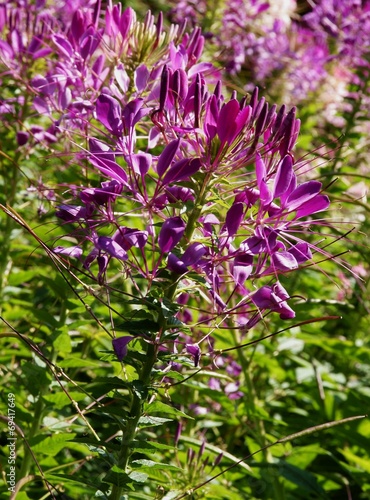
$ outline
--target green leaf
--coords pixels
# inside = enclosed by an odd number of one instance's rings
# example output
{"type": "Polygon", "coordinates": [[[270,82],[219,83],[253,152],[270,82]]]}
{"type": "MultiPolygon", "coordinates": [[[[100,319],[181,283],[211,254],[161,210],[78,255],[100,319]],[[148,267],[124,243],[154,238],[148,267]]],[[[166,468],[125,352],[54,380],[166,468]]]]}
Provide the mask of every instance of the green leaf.
{"type": "Polygon", "coordinates": [[[59,410],[65,407],[65,406],[72,405],[72,401],[81,401],[85,399],[86,395],[82,393],[78,392],[70,392],[68,393],[70,397],[64,392],[62,390],[59,392],[54,394],[50,394],[43,396],[43,399],[48,402],[53,404],[54,408],[59,410]]]}
{"type": "Polygon", "coordinates": [[[76,357],[68,357],[68,359],[64,359],[59,362],[58,363],[60,367],[65,368],[76,368],[93,367],[100,368],[101,366],[102,365],[98,362],[90,359],[84,359],[76,357]]]}
{"type": "Polygon", "coordinates": [[[55,351],[60,355],[64,354],[68,354],[72,351],[72,347],[70,335],[69,336],[68,331],[63,330],[61,331],[57,331],[54,337],[56,337],[52,340],[55,351]]]}
{"type": "Polygon", "coordinates": [[[132,483],[133,479],[122,469],[115,465],[101,481],[115,485],[122,488],[128,487],[131,490],[133,490],[132,483]]]}
{"type": "Polygon", "coordinates": [[[304,489],[306,495],[311,494],[319,495],[319,498],[327,498],[325,491],[318,483],[316,476],[309,472],[301,469],[293,465],[286,462],[280,462],[278,468],[280,476],[281,475],[289,481],[303,489],[304,489]]]}
{"type": "Polygon", "coordinates": [[[51,436],[44,436],[40,435],[30,440],[30,445],[34,453],[42,453],[46,455],[55,455],[60,452],[64,448],[68,448],[67,443],[75,437],[75,433],[56,433],[51,436]]]}
{"type": "Polygon", "coordinates": [[[190,419],[194,418],[189,416],[188,415],[172,406],[171,406],[159,401],[156,401],[146,406],[145,411],[145,412],[150,414],[155,413],[162,413],[169,416],[176,416],[190,419]]]}
{"type": "Polygon", "coordinates": [[[150,453],[152,454],[159,450],[174,450],[175,448],[174,446],[164,445],[166,444],[156,442],[154,441],[150,441],[134,440],[131,447],[138,453],[150,453]]]}
{"type": "Polygon", "coordinates": [[[168,470],[175,471],[177,472],[182,470],[181,468],[168,464],[157,462],[151,460],[145,459],[142,459],[138,460],[134,460],[131,462],[131,466],[146,470],[168,470]]]}
{"type": "Polygon", "coordinates": [[[113,452],[113,451],[117,451],[121,450],[119,444],[115,443],[111,440],[112,441],[97,441],[94,439],[87,437],[78,437],[70,440],[73,442],[80,444],[84,444],[90,447],[100,449],[105,448],[113,452]]]}
{"type": "Polygon", "coordinates": [[[148,479],[148,475],[142,472],[137,471],[132,471],[129,475],[128,474],[129,478],[136,482],[142,483],[146,481],[148,479]]]}
{"type": "Polygon", "coordinates": [[[140,428],[150,427],[155,426],[159,426],[167,422],[169,422],[173,420],[171,419],[148,416],[142,416],[139,421],[138,424],[140,428]]]}
{"type": "Polygon", "coordinates": [[[22,370],[24,378],[24,383],[27,388],[31,394],[35,396],[39,394],[40,390],[43,386],[46,386],[50,384],[48,373],[44,366],[39,366],[34,363],[30,362],[25,362],[22,366],[22,370]]]}
{"type": "Polygon", "coordinates": [[[350,463],[354,465],[358,468],[370,474],[370,459],[365,458],[357,456],[356,454],[347,449],[342,449],[341,452],[348,461],[350,463]]]}
{"type": "Polygon", "coordinates": [[[50,474],[46,473],[46,477],[52,484],[56,484],[65,482],[69,483],[70,482],[75,483],[92,488],[95,492],[100,490],[104,492],[108,490],[108,485],[103,484],[99,481],[94,481],[94,476],[87,478],[76,475],[58,474],[54,473],[50,474]]]}
{"type": "Polygon", "coordinates": [[[158,332],[160,325],[156,322],[150,319],[144,319],[140,320],[125,321],[114,328],[118,331],[126,331],[133,335],[145,334],[149,332],[158,332]]]}
{"type": "Polygon", "coordinates": [[[135,380],[129,384],[131,386],[132,390],[139,399],[146,399],[146,398],[148,394],[148,387],[142,383],[143,382],[139,380],[135,380]]]}

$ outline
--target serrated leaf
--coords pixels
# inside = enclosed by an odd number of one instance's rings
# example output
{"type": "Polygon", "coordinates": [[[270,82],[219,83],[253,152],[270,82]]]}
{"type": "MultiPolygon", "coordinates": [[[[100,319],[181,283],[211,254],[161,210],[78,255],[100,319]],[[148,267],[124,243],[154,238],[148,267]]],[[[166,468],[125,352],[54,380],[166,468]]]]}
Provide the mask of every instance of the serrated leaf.
{"type": "Polygon", "coordinates": [[[27,362],[22,365],[22,370],[24,377],[24,382],[31,394],[35,396],[39,394],[39,391],[42,386],[48,385],[49,381],[48,373],[45,369],[45,367],[39,366],[31,362],[27,362]]]}
{"type": "Polygon", "coordinates": [[[139,380],[135,380],[129,384],[131,386],[132,390],[139,399],[144,399],[147,397],[148,391],[148,387],[145,385],[139,380]]]}
{"type": "Polygon", "coordinates": [[[148,416],[142,416],[139,421],[138,423],[139,427],[143,428],[145,427],[158,426],[164,424],[164,423],[172,421],[173,419],[164,418],[148,416]]]}
{"type": "Polygon", "coordinates": [[[75,433],[56,433],[51,436],[44,436],[40,435],[30,440],[30,445],[34,453],[42,453],[46,455],[55,455],[60,452],[63,448],[67,448],[67,443],[75,437],[75,433]]]}
{"type": "Polygon", "coordinates": [[[86,395],[82,393],[76,392],[69,392],[69,398],[66,393],[62,391],[59,392],[54,394],[48,394],[42,397],[44,400],[53,404],[54,409],[61,409],[68,405],[72,405],[72,401],[81,401],[85,399],[86,395]]]}
{"type": "Polygon", "coordinates": [[[102,389],[107,392],[114,389],[121,389],[125,388],[127,389],[130,385],[129,383],[115,376],[111,377],[99,377],[95,378],[93,382],[87,386],[89,387],[93,386],[94,387],[98,387],[102,389]]]}
{"type": "Polygon", "coordinates": [[[146,481],[148,479],[148,475],[142,472],[134,471],[132,471],[129,475],[130,479],[131,479],[136,482],[142,483],[146,481]]]}

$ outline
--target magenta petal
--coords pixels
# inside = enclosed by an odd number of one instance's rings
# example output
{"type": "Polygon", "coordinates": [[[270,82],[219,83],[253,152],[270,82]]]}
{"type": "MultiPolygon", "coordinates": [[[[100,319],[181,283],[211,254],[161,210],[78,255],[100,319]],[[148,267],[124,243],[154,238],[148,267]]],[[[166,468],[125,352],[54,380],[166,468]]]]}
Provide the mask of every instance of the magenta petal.
{"type": "Polygon", "coordinates": [[[145,88],[147,84],[149,76],[149,71],[147,67],[143,64],[141,64],[135,71],[134,76],[134,80],[135,86],[138,91],[138,92],[142,92],[145,88]]]}
{"type": "Polygon", "coordinates": [[[252,301],[258,308],[263,309],[267,309],[271,308],[272,304],[271,296],[272,292],[271,287],[267,286],[263,286],[253,294],[252,298],[251,296],[252,301]]]}
{"type": "Polygon", "coordinates": [[[250,106],[246,106],[245,108],[240,111],[239,112],[236,119],[236,128],[234,132],[234,136],[233,139],[239,134],[248,121],[252,113],[252,109],[250,106]]]}
{"type": "Polygon", "coordinates": [[[322,187],[321,182],[317,181],[309,181],[300,185],[295,189],[291,193],[288,197],[286,201],[286,207],[291,211],[293,211],[305,204],[319,193],[322,187]]]}
{"type": "Polygon", "coordinates": [[[151,165],[152,161],[152,157],[150,154],[144,153],[140,152],[142,153],[133,154],[130,158],[132,163],[132,166],[135,172],[136,173],[142,176],[144,176],[148,171],[151,165]]]}
{"type": "Polygon", "coordinates": [[[200,243],[192,243],[186,250],[183,255],[182,259],[186,266],[193,265],[197,263],[205,254],[207,250],[205,246],[200,243]]]}
{"type": "Polygon", "coordinates": [[[235,136],[235,132],[237,128],[236,119],[240,110],[239,102],[235,99],[232,99],[222,107],[220,111],[218,119],[217,132],[221,142],[225,141],[231,143],[235,136]]]}
{"type": "Polygon", "coordinates": [[[94,155],[89,157],[89,161],[97,168],[106,176],[119,182],[120,183],[127,185],[127,175],[123,168],[113,161],[105,159],[102,159],[94,155]]]}
{"type": "Polygon", "coordinates": [[[163,179],[163,184],[168,184],[173,182],[177,182],[188,178],[198,172],[201,167],[201,162],[199,158],[192,159],[183,159],[175,163],[168,171],[163,179]]]}
{"type": "Polygon", "coordinates": [[[127,73],[122,64],[120,64],[115,68],[114,73],[114,75],[116,80],[119,85],[122,92],[125,93],[128,91],[130,83],[130,78],[127,73]]]}
{"type": "Polygon", "coordinates": [[[293,170],[293,160],[291,155],[286,155],[280,163],[278,167],[275,179],[273,194],[273,198],[279,197],[287,191],[289,187],[294,173],[293,170]]]}
{"type": "Polygon", "coordinates": [[[128,250],[133,247],[143,248],[147,242],[148,236],[148,232],[139,230],[132,228],[128,228],[122,225],[116,232],[113,236],[113,240],[121,246],[124,250],[128,250]]]}
{"type": "Polygon", "coordinates": [[[289,249],[289,253],[291,253],[296,259],[298,263],[302,263],[307,261],[308,260],[312,259],[312,254],[308,245],[306,242],[301,242],[303,243],[298,243],[289,249]]]}
{"type": "Polygon", "coordinates": [[[273,197],[271,192],[270,192],[266,182],[266,169],[265,164],[260,154],[258,152],[256,155],[256,170],[257,184],[259,188],[260,192],[260,198],[264,205],[268,205],[272,201],[273,197]]]}
{"type": "Polygon", "coordinates": [[[126,358],[127,352],[128,344],[135,337],[127,336],[122,336],[124,337],[114,338],[112,341],[112,345],[115,353],[119,361],[122,361],[125,356],[126,358]]]}
{"type": "Polygon", "coordinates": [[[274,284],[272,288],[274,296],[277,296],[279,299],[279,301],[283,300],[284,301],[290,298],[289,294],[288,293],[284,287],[282,286],[280,282],[278,282],[274,284]]]}
{"type": "Polygon", "coordinates": [[[187,266],[185,264],[182,259],[178,257],[175,254],[171,253],[168,255],[167,264],[167,268],[172,271],[178,274],[183,274],[187,272],[188,270],[187,266]]]}
{"type": "Polygon", "coordinates": [[[229,237],[231,237],[237,232],[242,221],[244,216],[244,205],[241,201],[237,203],[234,203],[228,211],[226,215],[225,226],[226,226],[229,237]]]}
{"type": "Polygon", "coordinates": [[[180,138],[169,143],[165,148],[161,154],[158,160],[157,167],[157,172],[160,177],[164,176],[163,175],[169,167],[175,156],[180,144],[180,138]]]}
{"type": "Polygon", "coordinates": [[[236,283],[240,285],[244,285],[245,281],[251,273],[253,268],[253,256],[246,254],[237,256],[234,260],[232,273],[236,283]]]}
{"type": "Polygon", "coordinates": [[[166,220],[163,224],[160,231],[158,238],[158,244],[162,253],[167,253],[171,251],[181,240],[185,230],[185,224],[181,217],[173,217],[166,220]]]}
{"type": "Polygon", "coordinates": [[[272,255],[272,262],[275,269],[285,271],[294,269],[298,268],[298,263],[295,257],[289,252],[281,251],[283,252],[277,252],[272,255]]]}
{"type": "Polygon", "coordinates": [[[65,205],[58,205],[57,209],[56,216],[63,220],[67,222],[74,222],[79,220],[84,219],[89,216],[89,212],[86,208],[81,206],[65,205]]]}
{"type": "Polygon", "coordinates": [[[96,246],[101,250],[105,251],[107,253],[113,257],[123,261],[127,260],[127,254],[125,250],[115,241],[111,238],[102,236],[98,238],[96,246]]]}
{"type": "Polygon", "coordinates": [[[288,304],[284,303],[283,302],[282,306],[279,311],[275,311],[280,313],[280,318],[283,319],[292,319],[295,317],[295,313],[294,311],[288,304]]]}
{"type": "Polygon", "coordinates": [[[206,109],[204,123],[204,129],[207,136],[211,141],[214,138],[217,132],[217,128],[218,114],[219,113],[216,95],[212,95],[210,99],[206,102],[206,109]]]}
{"type": "Polygon", "coordinates": [[[109,258],[108,255],[99,255],[97,258],[97,262],[99,270],[98,273],[98,280],[99,284],[103,284],[104,282],[104,276],[109,262],[109,258]]]}
{"type": "Polygon", "coordinates": [[[55,253],[65,255],[71,257],[80,258],[82,255],[82,250],[79,246],[67,247],[58,246],[53,249],[54,254],[55,253]]]}
{"type": "Polygon", "coordinates": [[[274,287],[264,286],[258,290],[251,298],[252,301],[258,308],[270,310],[279,313],[281,319],[290,319],[295,317],[295,313],[286,302],[289,296],[285,289],[279,282],[272,286],[274,287]]]}
{"type": "Polygon", "coordinates": [[[296,214],[296,218],[300,218],[322,211],[326,210],[329,206],[330,202],[329,198],[325,195],[317,195],[298,209],[296,214]]]}
{"type": "Polygon", "coordinates": [[[53,35],[53,40],[56,45],[59,49],[67,58],[71,58],[73,54],[73,48],[69,41],[63,36],[59,35],[53,35]]]}
{"type": "Polygon", "coordinates": [[[191,189],[180,186],[171,186],[166,188],[166,193],[169,203],[175,203],[178,201],[182,201],[184,202],[195,199],[193,193],[191,189]]]}
{"type": "Polygon", "coordinates": [[[106,94],[101,94],[98,98],[96,102],[96,111],[97,119],[112,133],[117,136],[121,135],[123,126],[121,116],[122,111],[120,105],[118,101],[112,97],[106,94]]]}
{"type": "Polygon", "coordinates": [[[265,239],[257,236],[253,236],[243,241],[240,247],[243,251],[253,254],[258,254],[263,252],[266,251],[266,243],[265,239]]]}
{"type": "Polygon", "coordinates": [[[96,157],[101,160],[102,159],[106,159],[111,161],[115,161],[115,155],[114,153],[108,145],[103,142],[93,138],[89,139],[89,151],[96,157]]]}
{"type": "Polygon", "coordinates": [[[196,344],[186,344],[186,350],[194,359],[194,366],[196,367],[198,366],[201,355],[201,351],[198,345],[196,344]]]}
{"type": "Polygon", "coordinates": [[[83,263],[83,267],[86,269],[89,269],[94,260],[98,258],[99,254],[99,250],[95,248],[93,248],[93,249],[86,258],[83,263]]]}

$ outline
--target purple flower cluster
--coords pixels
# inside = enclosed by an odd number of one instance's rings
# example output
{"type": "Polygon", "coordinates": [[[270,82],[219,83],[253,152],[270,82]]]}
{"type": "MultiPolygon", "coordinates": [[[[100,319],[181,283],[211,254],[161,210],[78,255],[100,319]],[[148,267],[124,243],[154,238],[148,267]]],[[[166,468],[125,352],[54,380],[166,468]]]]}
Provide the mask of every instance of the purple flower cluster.
{"type": "Polygon", "coordinates": [[[370,27],[370,2],[358,0],[322,0],[316,2],[311,12],[303,16],[303,21],[309,28],[313,32],[321,35],[327,44],[331,46],[331,52],[335,58],[341,60],[343,64],[348,64],[353,67],[369,63],[364,60],[364,56],[369,53],[370,43],[368,34],[370,27]]]}
{"type": "MultiPolygon", "coordinates": [[[[79,259],[85,271],[101,284],[107,283],[111,264],[116,272],[118,266],[141,298],[162,290],[162,298],[171,301],[190,296],[192,290],[199,290],[209,317],[236,315],[238,324],[250,329],[270,312],[277,312],[283,320],[293,318],[296,313],[288,303],[290,296],[280,282],[279,276],[296,270],[310,261],[319,248],[307,240],[305,228],[316,223],[311,216],[328,208],[329,202],[318,180],[300,181],[301,163],[294,159],[293,153],[300,127],[295,108],[269,106],[256,89],[248,96],[238,99],[236,93],[224,97],[219,74],[210,62],[200,62],[205,39],[198,27],[187,35],[177,25],[164,30],[161,14],[156,23],[150,12],[140,23],[131,7],[125,10],[109,2],[105,8],[98,2],[61,3],[54,11],[47,10],[42,14],[26,2],[22,7],[5,4],[0,9],[2,76],[27,88],[32,110],[48,127],[40,125],[38,131],[24,121],[18,133],[19,145],[25,146],[32,135],[40,141],[54,141],[63,137],[76,145],[83,137],[85,146],[78,149],[76,158],[89,165],[90,185],[70,188],[75,200],[59,204],[57,215],[67,226],[76,244],[72,246],[58,246],[53,250],[60,255],[79,259]],[[64,15],[64,7],[70,9],[70,16],[64,15]]],[[[4,96],[5,116],[24,112],[25,102],[4,96]]],[[[130,336],[113,345],[120,360],[125,355],[130,336]]],[[[264,3],[252,2],[256,17],[268,8],[264,3]]]]}
{"type": "Polygon", "coordinates": [[[91,269],[94,261],[98,264],[97,279],[103,283],[111,259],[120,261],[126,276],[139,275],[145,280],[148,294],[152,283],[159,279],[165,269],[171,272],[173,282],[181,280],[184,288],[192,287],[192,273],[203,276],[214,313],[221,314],[244,310],[238,319],[248,328],[260,320],[265,312],[278,312],[283,319],[294,317],[294,312],[287,303],[289,295],[278,280],[278,274],[293,271],[312,258],[310,245],[299,236],[305,224],[301,219],[326,209],[329,204],[327,196],[321,194],[322,186],[318,181],[299,182],[292,152],[299,130],[294,108],[287,113],[284,106],[278,111],[259,98],[257,89],[248,100],[224,99],[219,81],[210,93],[200,72],[187,71],[179,65],[178,52],[163,68],[158,80],[158,97],[156,102],[136,97],[124,104],[108,93],[101,93],[96,102],[95,113],[97,119],[111,135],[110,144],[91,137],[88,160],[107,179],[99,187],[82,189],[79,194],[79,205],[60,205],[57,215],[66,222],[80,226],[75,234],[80,240],[89,242],[90,252],[83,258],[80,244],[73,248],[58,247],[55,251],[80,258],[85,269],[91,269]],[[138,148],[137,130],[149,127],[145,151],[138,148]],[[255,290],[249,288],[246,283],[267,278],[268,283],[255,290]],[[163,140],[165,144],[160,154],[154,152],[163,140]],[[135,213],[140,214],[140,219],[134,227],[135,213]]]}
{"type": "Polygon", "coordinates": [[[216,59],[221,62],[229,73],[247,90],[251,90],[255,84],[267,88],[268,94],[286,103],[292,102],[296,104],[307,101],[310,95],[320,92],[323,85],[325,90],[328,85],[333,85],[333,76],[341,81],[345,76],[345,84],[349,78],[344,68],[367,65],[366,56],[369,52],[370,2],[353,1],[321,0],[310,3],[312,9],[300,17],[295,0],[282,0],[275,2],[266,2],[262,0],[230,0],[218,3],[216,13],[212,16],[213,5],[205,0],[194,2],[190,0],[183,0],[175,3],[170,13],[171,19],[177,20],[187,16],[192,25],[202,25],[210,41],[208,47],[212,49],[216,59]],[[246,79],[247,83],[241,81],[240,74],[246,79]],[[338,63],[342,70],[338,73],[338,63]]]}

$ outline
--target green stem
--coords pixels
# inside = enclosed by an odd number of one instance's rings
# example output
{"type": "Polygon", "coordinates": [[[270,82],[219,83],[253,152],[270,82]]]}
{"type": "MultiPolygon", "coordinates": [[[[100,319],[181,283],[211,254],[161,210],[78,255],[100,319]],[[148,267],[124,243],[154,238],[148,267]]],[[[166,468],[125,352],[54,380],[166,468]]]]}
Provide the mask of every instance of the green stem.
{"type": "MultiPolygon", "coordinates": [[[[127,472],[130,457],[132,450],[132,443],[136,434],[138,423],[142,415],[144,400],[135,393],[133,393],[130,411],[130,416],[127,420],[125,430],[122,436],[121,447],[118,459],[118,467],[127,472]]],[[[142,368],[139,379],[145,387],[149,386],[153,367],[157,359],[157,347],[153,344],[148,344],[146,356],[146,360],[142,368]]],[[[124,488],[116,485],[113,485],[111,493],[109,497],[112,500],[120,500],[125,490],[124,488]]]]}
{"type": "MultiPolygon", "coordinates": [[[[133,392],[130,410],[130,415],[126,422],[126,426],[122,436],[121,447],[119,454],[117,463],[118,467],[128,473],[129,460],[132,450],[132,444],[136,435],[138,423],[142,415],[144,400],[135,392],[133,392]]],[[[204,180],[193,209],[189,216],[184,236],[186,241],[190,241],[194,232],[198,218],[200,217],[203,205],[207,194],[208,176],[206,176],[204,180]]],[[[145,388],[150,385],[153,366],[157,360],[157,346],[154,344],[147,344],[146,360],[139,375],[139,380],[145,388]]],[[[175,295],[178,284],[178,276],[174,274],[172,277],[172,282],[166,291],[165,295],[167,299],[172,301],[175,295]]],[[[112,490],[109,496],[110,500],[120,500],[125,489],[121,486],[113,485],[112,490]]],[[[159,317],[160,331],[166,331],[166,320],[161,313],[159,317]]]]}

